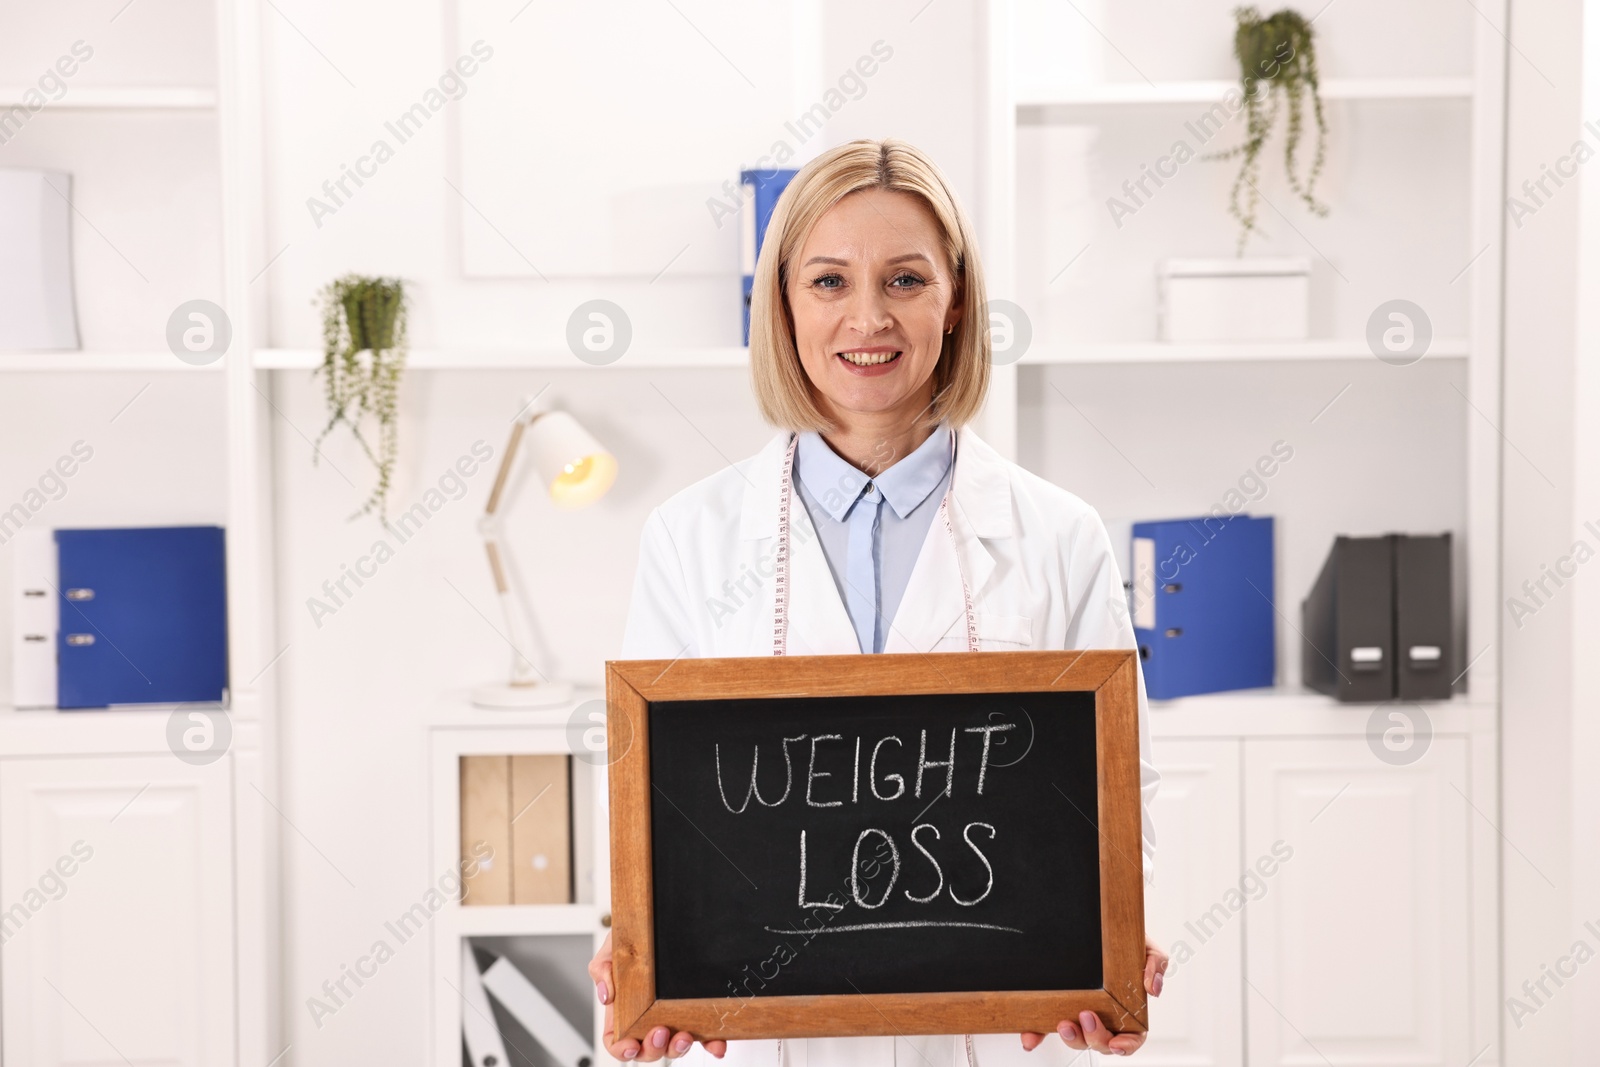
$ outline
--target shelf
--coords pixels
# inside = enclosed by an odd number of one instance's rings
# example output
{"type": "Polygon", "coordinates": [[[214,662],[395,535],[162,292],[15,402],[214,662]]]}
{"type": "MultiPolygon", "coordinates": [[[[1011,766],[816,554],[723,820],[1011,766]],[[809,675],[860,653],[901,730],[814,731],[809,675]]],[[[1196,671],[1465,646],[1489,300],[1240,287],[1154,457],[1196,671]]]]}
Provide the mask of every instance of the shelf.
{"type": "MultiPolygon", "coordinates": [[[[78,87],[69,85],[68,91],[58,99],[49,99],[44,109],[104,110],[207,110],[216,108],[217,94],[214,89],[198,87],[78,87]]],[[[23,106],[22,97],[32,87],[0,86],[0,108],[23,106]]]]}
{"type": "Polygon", "coordinates": [[[225,364],[224,359],[202,366],[185,363],[166,350],[149,351],[66,351],[0,352],[0,372],[86,372],[119,371],[139,372],[190,371],[213,372],[222,370],[225,364]]]}
{"type": "MultiPolygon", "coordinates": [[[[8,756],[40,756],[168,754],[172,751],[167,731],[175,707],[171,705],[68,711],[0,707],[0,752],[8,756]]],[[[228,746],[234,750],[254,750],[260,746],[260,721],[233,716],[230,720],[232,735],[228,746]]],[[[215,705],[182,705],[185,710],[215,705]]]]}
{"type": "MultiPolygon", "coordinates": [[[[579,360],[568,350],[491,349],[465,350],[418,349],[408,353],[407,368],[413,370],[505,370],[536,369],[545,370],[713,368],[744,368],[748,366],[748,350],[742,346],[628,351],[615,363],[600,368],[579,360]]],[[[321,366],[323,358],[321,351],[306,349],[262,349],[255,352],[255,366],[262,369],[281,370],[310,370],[321,366]]]]}
{"type": "Polygon", "coordinates": [[[474,937],[548,935],[593,935],[599,928],[599,913],[593,905],[583,904],[553,905],[492,905],[452,907],[457,935],[474,937]]]}
{"type": "MultiPolygon", "coordinates": [[[[1198,344],[1157,342],[1097,342],[1033,347],[1019,361],[1024,364],[1089,364],[1260,361],[1292,362],[1322,360],[1376,360],[1364,340],[1308,340],[1304,341],[1213,343],[1198,344]]],[[[1434,341],[1424,359],[1464,358],[1469,354],[1466,338],[1439,338],[1434,341]]]]}
{"type": "MultiPolygon", "coordinates": [[[[1238,89],[1238,82],[1219,80],[1155,82],[1104,82],[1072,87],[1061,92],[1038,96],[1018,96],[1017,108],[1079,107],[1108,105],[1211,104],[1220,101],[1228,91],[1238,89]]],[[[1473,80],[1469,77],[1432,77],[1428,78],[1358,79],[1329,79],[1321,83],[1320,94],[1323,100],[1382,100],[1469,99],[1473,96],[1473,80]]]]}
{"type": "Polygon", "coordinates": [[[1375,708],[1387,708],[1425,717],[1433,734],[1462,734],[1494,730],[1496,705],[1462,696],[1446,701],[1424,702],[1392,701],[1381,704],[1341,703],[1328,696],[1302,688],[1277,687],[1207,694],[1150,703],[1152,736],[1157,739],[1181,737],[1316,736],[1366,736],[1375,708]]]}

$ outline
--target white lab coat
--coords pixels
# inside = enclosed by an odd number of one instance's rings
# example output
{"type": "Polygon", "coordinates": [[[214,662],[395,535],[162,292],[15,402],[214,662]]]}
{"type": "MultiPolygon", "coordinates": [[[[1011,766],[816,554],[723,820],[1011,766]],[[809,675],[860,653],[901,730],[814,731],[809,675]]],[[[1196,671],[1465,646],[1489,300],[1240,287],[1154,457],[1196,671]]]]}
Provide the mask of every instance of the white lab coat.
{"type": "MultiPolygon", "coordinates": [[[[959,432],[949,504],[955,543],[937,519],[931,526],[886,639],[885,652],[966,651],[965,614],[957,552],[972,594],[980,646],[983,650],[1136,648],[1117,561],[1099,514],[1080,498],[1003,458],[967,428],[959,432]]],[[[655,509],[646,520],[621,659],[771,655],[773,645],[773,568],[779,516],[780,481],[789,435],[780,432],[759,454],[686,488],[655,509]]],[[[796,497],[791,506],[789,655],[859,654],[857,637],[804,505],[796,497]]],[[[889,1067],[896,1057],[891,1037],[785,1041],[784,1058],[790,1067],[889,1067]]],[[[1141,671],[1138,684],[1144,857],[1149,880],[1154,844],[1149,808],[1160,781],[1151,759],[1147,696],[1141,671]]],[[[898,1049],[909,1065],[940,1067],[964,1061],[947,1038],[898,1049]]],[[[774,1067],[776,1049],[771,1041],[730,1042],[726,1063],[774,1067]]],[[[1013,1034],[1002,1041],[979,1037],[978,1060],[987,1067],[1025,1056],[1013,1034]]],[[[1041,1064],[1038,1051],[1025,1062],[1041,1064]]]]}

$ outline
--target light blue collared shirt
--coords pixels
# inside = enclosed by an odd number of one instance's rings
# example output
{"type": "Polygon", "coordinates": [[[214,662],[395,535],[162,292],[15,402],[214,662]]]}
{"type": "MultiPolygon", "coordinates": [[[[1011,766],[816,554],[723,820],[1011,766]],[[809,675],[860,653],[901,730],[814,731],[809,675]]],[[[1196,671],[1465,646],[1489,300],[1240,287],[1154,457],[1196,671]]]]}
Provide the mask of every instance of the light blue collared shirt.
{"type": "Polygon", "coordinates": [[[952,467],[951,431],[942,425],[911,453],[871,479],[835,453],[817,432],[800,433],[795,457],[794,484],[812,522],[863,652],[883,652],[890,626],[950,480],[952,467]]]}

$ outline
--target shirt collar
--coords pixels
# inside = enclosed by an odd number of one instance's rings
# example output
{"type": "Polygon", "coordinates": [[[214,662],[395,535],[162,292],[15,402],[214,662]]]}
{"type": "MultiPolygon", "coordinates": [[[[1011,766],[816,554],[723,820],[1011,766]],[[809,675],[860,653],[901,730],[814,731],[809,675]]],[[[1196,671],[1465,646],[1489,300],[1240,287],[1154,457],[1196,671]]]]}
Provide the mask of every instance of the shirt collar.
{"type": "Polygon", "coordinates": [[[942,425],[915,450],[872,479],[837,455],[820,435],[813,431],[801,432],[797,443],[796,474],[810,495],[836,521],[843,522],[869,481],[874,482],[898,517],[904,518],[927,498],[945,479],[952,461],[951,431],[942,425]]]}

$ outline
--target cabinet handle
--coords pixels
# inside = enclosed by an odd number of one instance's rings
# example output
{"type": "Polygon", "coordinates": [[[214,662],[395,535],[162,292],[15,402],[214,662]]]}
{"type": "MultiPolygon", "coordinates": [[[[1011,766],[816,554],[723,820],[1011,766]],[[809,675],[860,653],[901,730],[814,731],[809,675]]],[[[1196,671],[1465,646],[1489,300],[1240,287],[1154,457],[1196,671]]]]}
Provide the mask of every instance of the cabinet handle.
{"type": "Polygon", "coordinates": [[[600,923],[602,927],[609,928],[612,926],[612,916],[610,912],[605,912],[600,919],[600,923]]]}

